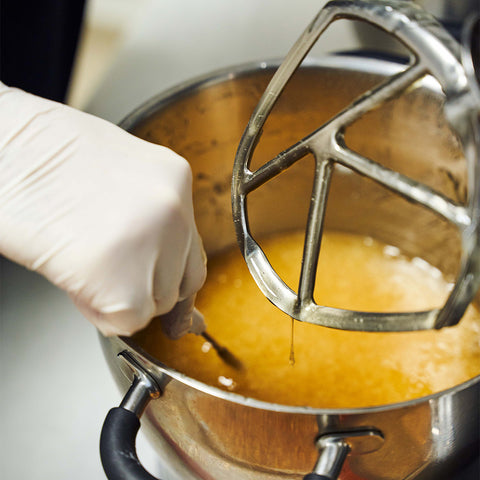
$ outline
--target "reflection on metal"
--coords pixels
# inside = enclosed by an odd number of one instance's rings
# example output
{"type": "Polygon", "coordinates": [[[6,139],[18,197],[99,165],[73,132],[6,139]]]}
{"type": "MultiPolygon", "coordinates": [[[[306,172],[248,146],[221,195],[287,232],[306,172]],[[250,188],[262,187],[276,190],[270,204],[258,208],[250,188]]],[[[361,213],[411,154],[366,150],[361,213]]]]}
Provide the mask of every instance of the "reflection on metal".
{"type": "Polygon", "coordinates": [[[319,457],[312,472],[318,475],[322,475],[330,479],[336,479],[340,473],[344,462],[348,454],[355,455],[362,455],[374,452],[382,447],[384,440],[383,435],[376,429],[371,428],[369,429],[360,429],[321,435],[316,441],[316,445],[319,451],[319,457]]]}
{"type": "Polygon", "coordinates": [[[160,397],[161,393],[160,387],[154,379],[146,372],[135,358],[127,352],[124,351],[119,353],[118,357],[125,361],[126,363],[132,370],[134,378],[131,386],[123,398],[120,407],[121,407],[134,413],[139,417],[141,416],[144,410],[151,399],[155,399],[160,397]]]}
{"type": "MultiPolygon", "coordinates": [[[[458,323],[480,287],[480,238],[479,229],[480,205],[480,175],[474,135],[467,105],[472,103],[473,95],[460,60],[460,46],[432,17],[418,6],[406,1],[358,0],[354,1],[330,1],[318,14],[292,48],[268,86],[253,113],[239,145],[234,166],[232,185],[233,216],[239,245],[252,275],[266,297],[288,315],[299,320],[319,325],[348,330],[381,331],[402,331],[440,328],[458,323]],[[454,288],[443,307],[437,310],[397,313],[361,312],[318,306],[313,297],[317,267],[333,169],[336,164],[344,166],[412,202],[425,208],[454,225],[461,235],[462,255],[460,267],[454,288]],[[347,107],[255,170],[250,169],[253,154],[259,143],[265,123],[288,83],[306,55],[329,25],[338,19],[363,20],[381,28],[404,44],[411,53],[410,63],[404,69],[358,97],[347,107]],[[345,139],[345,132],[364,116],[387,102],[404,94],[426,75],[432,75],[439,83],[445,95],[445,110],[447,118],[460,140],[466,157],[469,178],[466,203],[457,202],[422,182],[396,171],[349,148],[345,139]],[[277,274],[251,233],[247,208],[247,196],[260,189],[308,155],[314,155],[315,167],[298,293],[289,288],[277,274]]],[[[371,131],[372,142],[377,134],[371,131]]]]}
{"type": "Polygon", "coordinates": [[[455,436],[456,432],[454,427],[455,417],[458,413],[454,403],[452,395],[446,395],[433,404],[432,405],[432,423],[431,434],[432,442],[435,458],[444,459],[448,456],[451,444],[455,442],[455,436]]]}
{"type": "Polygon", "coordinates": [[[478,123],[478,115],[480,112],[480,12],[477,12],[477,16],[473,15],[467,18],[462,33],[462,63],[465,69],[470,88],[473,93],[475,101],[468,107],[477,114],[477,125],[478,123]]]}
{"type": "Polygon", "coordinates": [[[323,438],[321,443],[319,442],[318,446],[320,453],[318,460],[312,472],[318,475],[322,475],[332,479],[337,479],[343,466],[343,464],[350,450],[349,446],[343,438],[339,437],[335,438],[329,437],[327,438],[323,438]]]}

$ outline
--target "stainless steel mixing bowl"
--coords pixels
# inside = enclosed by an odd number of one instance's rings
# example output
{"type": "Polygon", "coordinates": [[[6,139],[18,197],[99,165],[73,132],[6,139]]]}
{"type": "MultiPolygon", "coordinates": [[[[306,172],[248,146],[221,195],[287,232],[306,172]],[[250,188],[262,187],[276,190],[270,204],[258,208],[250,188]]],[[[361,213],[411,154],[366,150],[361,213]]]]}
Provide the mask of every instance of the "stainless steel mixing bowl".
{"type": "MultiPolygon", "coordinates": [[[[323,452],[321,462],[343,464],[340,479],[452,479],[452,472],[478,454],[480,377],[428,397],[380,407],[334,410],[271,404],[210,387],[175,371],[150,356],[130,338],[100,338],[111,371],[123,392],[132,385],[122,404],[130,418],[108,418],[102,438],[102,455],[109,478],[149,478],[136,459],[133,447],[137,427],[129,420],[144,411],[142,422],[152,440],[164,453],[164,460],[178,466],[181,478],[267,480],[286,478],[300,479],[313,470],[320,446],[323,452]]],[[[242,132],[274,69],[263,63],[225,70],[164,93],[134,112],[123,123],[123,127],[146,140],[171,147],[190,161],[194,175],[193,191],[197,224],[209,256],[235,243],[230,197],[232,163],[242,132]]],[[[346,132],[346,139],[355,149],[393,169],[419,179],[460,203],[465,199],[466,170],[462,149],[443,117],[442,94],[435,81],[427,78],[401,97],[366,115],[346,132]]],[[[449,276],[455,276],[459,257],[459,238],[453,227],[430,212],[408,202],[376,184],[342,168],[335,169],[326,219],[326,228],[371,235],[412,255],[422,257],[449,276]]],[[[309,63],[298,71],[265,128],[253,162],[263,163],[326,121],[357,96],[403,66],[392,62],[340,56],[309,63]]],[[[313,161],[308,158],[286,175],[277,178],[249,201],[251,227],[256,236],[305,227],[312,180],[313,161]]]]}

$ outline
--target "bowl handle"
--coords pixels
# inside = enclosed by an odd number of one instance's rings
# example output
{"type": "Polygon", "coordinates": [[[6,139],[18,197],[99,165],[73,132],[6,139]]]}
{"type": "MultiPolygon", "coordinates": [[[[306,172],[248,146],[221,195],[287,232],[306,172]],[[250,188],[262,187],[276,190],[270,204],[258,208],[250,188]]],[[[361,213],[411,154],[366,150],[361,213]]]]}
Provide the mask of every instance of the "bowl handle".
{"type": "MultiPolygon", "coordinates": [[[[119,355],[133,372],[133,382],[124,397],[119,407],[113,408],[109,411],[103,425],[100,440],[100,454],[103,467],[108,480],[159,480],[153,476],[141,465],[136,452],[136,436],[140,427],[140,418],[150,400],[158,398],[162,395],[162,389],[160,385],[165,386],[162,379],[158,381],[131,355],[124,350],[119,355]]],[[[312,472],[304,476],[302,480],[336,480],[348,454],[364,454],[377,450],[383,442],[383,436],[381,432],[373,427],[365,427],[336,432],[321,434],[315,442],[320,453],[317,462],[312,472]]]]}
{"type": "MultiPolygon", "coordinates": [[[[159,480],[143,468],[136,454],[135,443],[136,436],[140,427],[140,422],[136,414],[122,407],[117,407],[111,409],[108,413],[103,426],[100,441],[100,449],[102,464],[108,480],[159,480]]],[[[310,473],[305,476],[303,480],[332,480],[332,476],[326,476],[315,473],[310,473]]]]}
{"type": "Polygon", "coordinates": [[[111,409],[108,413],[103,426],[100,441],[100,451],[102,464],[106,475],[109,480],[156,480],[141,464],[136,453],[135,442],[137,433],[141,424],[135,413],[121,407],[117,407],[111,409]]]}
{"type": "Polygon", "coordinates": [[[136,436],[140,427],[140,417],[150,400],[159,397],[162,392],[157,382],[129,355],[122,352],[121,356],[127,361],[134,371],[134,378],[131,386],[122,401],[119,407],[113,408],[109,411],[103,425],[100,440],[100,454],[103,467],[108,480],[159,480],[144,469],[139,460],[135,449],[136,436]]]}
{"type": "Polygon", "coordinates": [[[347,455],[351,454],[356,455],[368,454],[377,450],[381,447],[384,441],[383,435],[379,430],[374,427],[363,427],[322,434],[317,438],[316,445],[319,451],[319,455],[315,466],[313,472],[305,476],[302,480],[337,480],[347,455]]]}

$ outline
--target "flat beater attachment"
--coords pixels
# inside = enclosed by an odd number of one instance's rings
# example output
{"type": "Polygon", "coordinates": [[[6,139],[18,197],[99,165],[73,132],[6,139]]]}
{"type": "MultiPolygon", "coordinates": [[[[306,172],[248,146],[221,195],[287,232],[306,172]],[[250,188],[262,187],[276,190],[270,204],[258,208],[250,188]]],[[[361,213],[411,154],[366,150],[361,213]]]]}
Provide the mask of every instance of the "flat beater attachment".
{"type": "Polygon", "coordinates": [[[334,0],[325,5],[297,41],[272,79],[250,119],[240,143],[234,165],[232,188],[233,218],[240,247],[251,273],[259,287],[269,300],[288,315],[298,320],[339,329],[371,331],[404,331],[440,328],[458,323],[480,286],[480,182],[478,140],[478,113],[480,109],[477,83],[473,85],[462,62],[461,47],[434,18],[418,6],[409,1],[359,0],[334,0]],[[442,308],[426,311],[390,313],[352,311],[317,305],[313,298],[313,293],[327,200],[332,171],[335,164],[343,165],[352,171],[369,178],[410,201],[427,208],[454,225],[459,231],[462,243],[461,264],[454,288],[442,308]],[[287,83],[320,36],[330,24],[339,19],[362,20],[380,28],[403,43],[411,53],[411,61],[404,70],[390,77],[374,89],[366,93],[329,121],[254,171],[248,168],[266,120],[287,83]],[[348,148],[343,139],[345,129],[370,111],[402,93],[426,75],[431,75],[438,81],[445,95],[444,109],[447,120],[458,137],[467,161],[468,185],[466,204],[458,204],[426,185],[385,167],[348,148]],[[291,290],[274,270],[264,253],[249,232],[246,199],[248,195],[307,155],[313,154],[316,164],[313,190],[306,231],[304,252],[298,292],[291,290]]]}

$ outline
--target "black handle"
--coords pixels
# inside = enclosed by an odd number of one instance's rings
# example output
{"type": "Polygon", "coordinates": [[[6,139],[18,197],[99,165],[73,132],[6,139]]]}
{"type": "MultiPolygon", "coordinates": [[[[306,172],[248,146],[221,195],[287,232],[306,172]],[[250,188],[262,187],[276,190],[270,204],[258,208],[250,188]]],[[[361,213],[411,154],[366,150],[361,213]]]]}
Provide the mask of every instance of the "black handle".
{"type": "Polygon", "coordinates": [[[102,464],[106,475],[109,480],[159,480],[144,469],[139,460],[135,449],[136,436],[140,427],[140,422],[135,413],[120,407],[116,407],[111,409],[108,413],[102,429],[100,441],[100,452],[102,464]]]}
{"type": "Polygon", "coordinates": [[[310,473],[305,476],[304,476],[303,480],[332,480],[331,477],[328,477],[326,476],[313,473],[310,473]]]}

